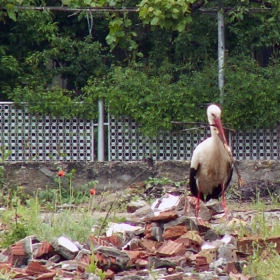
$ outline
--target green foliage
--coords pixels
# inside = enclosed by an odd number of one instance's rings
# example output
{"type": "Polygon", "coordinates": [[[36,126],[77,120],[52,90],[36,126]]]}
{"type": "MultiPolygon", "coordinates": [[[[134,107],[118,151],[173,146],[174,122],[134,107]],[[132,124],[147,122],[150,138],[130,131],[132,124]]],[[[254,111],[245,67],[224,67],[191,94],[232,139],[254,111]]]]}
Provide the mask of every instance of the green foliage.
{"type": "Polygon", "coordinates": [[[279,121],[280,105],[280,88],[278,84],[280,77],[279,65],[276,61],[268,67],[264,68],[259,67],[253,60],[244,58],[237,61],[229,62],[226,71],[226,76],[227,82],[225,88],[225,99],[223,109],[224,113],[223,118],[232,125],[235,129],[247,129],[273,126],[279,121]]]}
{"type": "Polygon", "coordinates": [[[141,68],[130,68],[124,69],[120,67],[115,67],[113,72],[108,76],[106,81],[92,80],[84,90],[89,94],[95,95],[97,99],[103,97],[112,114],[118,116],[130,116],[142,126],[142,130],[149,134],[155,133],[160,129],[171,129],[171,120],[182,120],[189,121],[194,119],[199,120],[204,119],[205,109],[201,104],[213,101],[218,99],[218,94],[213,86],[217,83],[212,68],[205,68],[203,74],[195,72],[190,76],[185,75],[181,75],[178,82],[173,82],[171,74],[163,74],[160,76],[147,75],[141,68]]]}
{"type": "Polygon", "coordinates": [[[190,13],[191,11],[190,5],[196,1],[192,0],[186,0],[182,1],[174,0],[166,0],[162,1],[156,0],[142,0],[139,5],[140,8],[139,13],[139,18],[142,19],[144,24],[150,24],[152,27],[157,26],[168,29],[181,32],[181,31],[185,30],[187,24],[189,24],[192,20],[190,13]]]}
{"type": "Polygon", "coordinates": [[[18,223],[11,224],[8,231],[5,231],[3,235],[1,237],[1,243],[0,241],[1,247],[7,247],[15,243],[21,239],[26,238],[24,237],[28,236],[28,230],[26,225],[22,223],[16,222],[18,223]]]}

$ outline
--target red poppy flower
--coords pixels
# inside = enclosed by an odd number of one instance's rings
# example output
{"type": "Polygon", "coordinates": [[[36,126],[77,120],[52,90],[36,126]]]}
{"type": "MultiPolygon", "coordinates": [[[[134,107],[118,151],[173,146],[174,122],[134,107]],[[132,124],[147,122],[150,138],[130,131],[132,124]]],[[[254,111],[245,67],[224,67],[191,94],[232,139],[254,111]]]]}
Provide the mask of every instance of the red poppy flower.
{"type": "Polygon", "coordinates": [[[93,196],[97,195],[96,194],[96,190],[92,188],[91,190],[90,188],[90,194],[93,196]]]}
{"type": "Polygon", "coordinates": [[[62,170],[59,170],[57,174],[59,177],[63,177],[65,174],[66,173],[62,170]]]}

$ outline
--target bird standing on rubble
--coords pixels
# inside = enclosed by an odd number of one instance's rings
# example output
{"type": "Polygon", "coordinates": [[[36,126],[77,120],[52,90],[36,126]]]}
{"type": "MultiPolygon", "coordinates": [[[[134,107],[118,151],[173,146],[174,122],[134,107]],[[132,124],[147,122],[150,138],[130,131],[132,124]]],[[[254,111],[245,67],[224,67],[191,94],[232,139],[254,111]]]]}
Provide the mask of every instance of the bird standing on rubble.
{"type": "Polygon", "coordinates": [[[208,201],[211,199],[217,199],[222,195],[222,205],[227,218],[225,191],[231,181],[234,163],[232,155],[226,139],[221,121],[221,109],[217,105],[213,104],[207,108],[207,115],[211,131],[211,136],[199,144],[195,149],[192,156],[190,170],[190,188],[193,196],[197,197],[196,212],[196,216],[197,218],[200,208],[200,200],[204,201],[208,201]]]}

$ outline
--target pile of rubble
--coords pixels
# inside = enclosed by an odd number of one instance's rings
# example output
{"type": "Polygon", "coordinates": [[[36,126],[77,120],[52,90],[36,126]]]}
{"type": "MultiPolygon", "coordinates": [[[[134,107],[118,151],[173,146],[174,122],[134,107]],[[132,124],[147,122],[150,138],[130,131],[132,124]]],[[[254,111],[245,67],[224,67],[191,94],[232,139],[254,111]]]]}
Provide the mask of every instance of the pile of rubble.
{"type": "MultiPolygon", "coordinates": [[[[7,272],[17,279],[49,280],[54,279],[87,279],[92,280],[105,279],[148,280],[159,279],[174,280],[187,279],[191,280],[200,279],[208,280],[217,279],[235,279],[248,280],[253,278],[242,274],[242,270],[246,263],[246,259],[252,252],[255,238],[251,237],[239,239],[237,233],[240,227],[251,229],[245,222],[232,216],[229,223],[225,219],[220,202],[201,204],[200,217],[195,220],[194,213],[196,198],[168,193],[156,200],[151,206],[142,201],[128,203],[127,209],[130,214],[125,223],[112,223],[107,227],[106,236],[98,236],[93,227],[92,233],[88,240],[87,244],[81,244],[62,236],[50,242],[40,241],[34,236],[29,236],[6,249],[0,255],[0,267],[1,273],[7,272]]],[[[276,244],[276,250],[280,253],[280,238],[271,238],[266,240],[258,239],[260,247],[270,243],[276,244]]]]}

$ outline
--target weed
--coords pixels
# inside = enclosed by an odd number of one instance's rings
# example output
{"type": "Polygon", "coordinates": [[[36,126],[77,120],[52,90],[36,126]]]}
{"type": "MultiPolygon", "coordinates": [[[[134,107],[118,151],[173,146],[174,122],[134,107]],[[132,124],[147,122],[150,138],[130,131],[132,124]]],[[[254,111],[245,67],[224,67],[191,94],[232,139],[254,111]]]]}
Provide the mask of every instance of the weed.
{"type": "Polygon", "coordinates": [[[4,269],[0,271],[0,278],[1,280],[5,280],[14,279],[16,275],[17,274],[11,271],[8,271],[4,269]]]}
{"type": "Polygon", "coordinates": [[[257,277],[253,279],[257,279],[262,280],[262,279],[271,280],[276,280],[280,279],[280,257],[272,244],[271,246],[267,246],[267,250],[261,250],[260,248],[256,247],[252,256],[248,258],[248,264],[244,267],[243,272],[244,274],[248,274],[257,277]]]}
{"type": "Polygon", "coordinates": [[[91,259],[90,263],[86,269],[87,272],[92,273],[98,276],[102,280],[104,280],[106,277],[106,272],[102,271],[102,269],[98,268],[97,264],[98,262],[95,258],[93,249],[91,250],[92,252],[91,259]]]}

